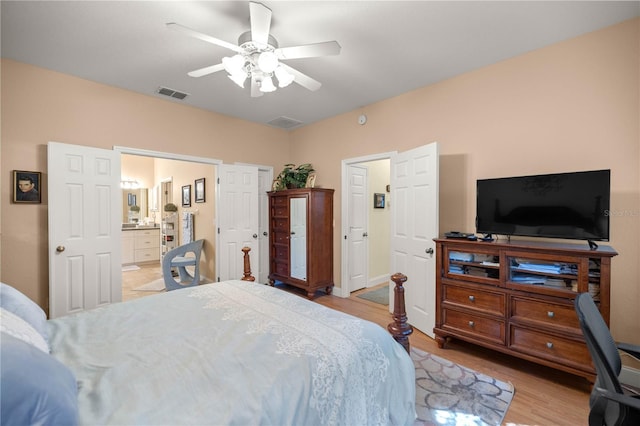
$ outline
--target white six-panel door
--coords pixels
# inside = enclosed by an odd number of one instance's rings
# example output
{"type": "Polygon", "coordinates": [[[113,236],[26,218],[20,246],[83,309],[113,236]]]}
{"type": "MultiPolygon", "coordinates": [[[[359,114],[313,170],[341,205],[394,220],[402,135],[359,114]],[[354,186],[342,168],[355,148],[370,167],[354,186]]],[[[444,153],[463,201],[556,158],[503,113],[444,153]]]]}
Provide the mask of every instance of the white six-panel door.
{"type": "Polygon", "coordinates": [[[366,167],[354,165],[350,165],[347,170],[348,188],[348,229],[347,239],[348,261],[347,270],[348,268],[348,291],[351,292],[364,288],[368,282],[368,243],[367,234],[368,224],[367,201],[368,189],[367,185],[368,175],[368,171],[366,167]]]}
{"type": "MultiPolygon", "coordinates": [[[[433,240],[438,234],[438,149],[437,142],[395,155],[391,161],[391,192],[393,196],[391,207],[392,224],[391,229],[391,273],[400,272],[408,277],[405,287],[405,297],[408,322],[416,328],[432,337],[435,324],[435,244],[433,240]]],[[[390,285],[391,297],[390,309],[393,307],[393,293],[390,285]]]]}
{"type": "Polygon", "coordinates": [[[258,239],[259,226],[258,199],[258,168],[254,166],[226,165],[221,163],[218,167],[218,205],[223,207],[217,209],[219,234],[216,257],[217,263],[217,273],[219,281],[242,278],[244,265],[242,255],[242,248],[246,246],[251,248],[250,257],[252,261],[252,271],[255,278],[257,272],[256,268],[260,257],[258,239]]]}
{"type": "Polygon", "coordinates": [[[120,152],[83,146],[49,142],[48,153],[49,298],[50,317],[55,318],[60,316],[122,301],[121,274],[121,237],[120,152]]]}

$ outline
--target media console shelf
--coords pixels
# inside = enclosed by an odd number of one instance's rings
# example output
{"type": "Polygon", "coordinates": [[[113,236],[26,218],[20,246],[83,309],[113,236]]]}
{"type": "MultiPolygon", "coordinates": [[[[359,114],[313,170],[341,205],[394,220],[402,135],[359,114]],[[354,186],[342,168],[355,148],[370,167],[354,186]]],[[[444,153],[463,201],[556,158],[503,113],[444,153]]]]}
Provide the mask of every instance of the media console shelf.
{"type": "Polygon", "coordinates": [[[442,349],[449,338],[456,338],[585,377],[594,380],[595,371],[578,322],[573,303],[577,293],[588,292],[592,294],[606,323],[609,324],[610,304],[610,281],[611,259],[618,254],[611,247],[601,245],[596,249],[590,249],[586,242],[582,245],[512,240],[488,242],[447,239],[436,239],[436,325],[434,329],[438,346],[442,349]]]}

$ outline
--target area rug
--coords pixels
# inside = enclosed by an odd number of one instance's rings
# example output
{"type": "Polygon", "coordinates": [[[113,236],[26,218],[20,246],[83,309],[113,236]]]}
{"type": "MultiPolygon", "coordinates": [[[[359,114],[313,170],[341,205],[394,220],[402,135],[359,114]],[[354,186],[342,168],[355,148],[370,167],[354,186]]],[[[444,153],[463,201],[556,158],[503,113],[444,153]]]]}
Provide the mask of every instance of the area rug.
{"type": "Polygon", "coordinates": [[[389,303],[389,289],[388,285],[383,286],[377,289],[365,292],[357,295],[357,297],[374,302],[379,304],[388,305],[389,303]]]}
{"type": "Polygon", "coordinates": [[[161,278],[150,282],[144,285],[134,288],[133,289],[133,290],[138,291],[160,291],[165,290],[165,284],[163,278],[161,278]]]}
{"type": "Polygon", "coordinates": [[[127,265],[122,267],[122,272],[131,271],[139,270],[140,268],[139,266],[135,265],[127,265]]]}
{"type": "Polygon", "coordinates": [[[411,348],[411,357],[414,363],[416,371],[416,408],[418,419],[415,423],[416,426],[449,425],[500,425],[514,396],[515,389],[511,383],[507,383],[414,348],[411,348]]]}

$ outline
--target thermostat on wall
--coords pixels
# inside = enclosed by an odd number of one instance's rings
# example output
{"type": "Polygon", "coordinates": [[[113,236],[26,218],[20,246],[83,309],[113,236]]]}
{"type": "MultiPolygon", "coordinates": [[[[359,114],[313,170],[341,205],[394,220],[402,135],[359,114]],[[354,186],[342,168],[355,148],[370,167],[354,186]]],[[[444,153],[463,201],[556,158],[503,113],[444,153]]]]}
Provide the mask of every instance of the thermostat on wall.
{"type": "Polygon", "coordinates": [[[358,122],[360,125],[364,125],[367,121],[367,119],[366,115],[363,114],[358,117],[358,122]]]}

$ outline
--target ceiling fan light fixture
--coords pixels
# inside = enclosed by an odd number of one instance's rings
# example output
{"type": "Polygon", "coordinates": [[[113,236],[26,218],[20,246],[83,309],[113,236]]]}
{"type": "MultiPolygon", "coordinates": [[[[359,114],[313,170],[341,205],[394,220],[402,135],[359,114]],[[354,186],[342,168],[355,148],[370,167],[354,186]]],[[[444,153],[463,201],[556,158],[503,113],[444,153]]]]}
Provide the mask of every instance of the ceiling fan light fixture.
{"type": "Polygon", "coordinates": [[[274,85],[271,77],[269,76],[265,76],[262,80],[260,86],[260,91],[265,93],[272,92],[276,90],[276,86],[274,85]]]}
{"type": "Polygon", "coordinates": [[[291,74],[286,71],[282,66],[278,66],[275,70],[275,75],[278,81],[278,86],[281,88],[287,87],[289,85],[294,81],[295,77],[291,74]]]}
{"type": "Polygon", "coordinates": [[[259,54],[257,62],[259,68],[264,74],[269,74],[275,71],[279,64],[278,59],[275,53],[271,51],[264,51],[259,54]]]}
{"type": "Polygon", "coordinates": [[[231,57],[223,57],[222,63],[226,71],[231,75],[236,74],[242,73],[245,62],[245,58],[242,55],[238,54],[231,57]]]}
{"type": "Polygon", "coordinates": [[[244,88],[244,82],[246,81],[247,75],[247,74],[242,71],[238,72],[228,75],[229,79],[230,79],[239,86],[239,87],[244,88]]]}

